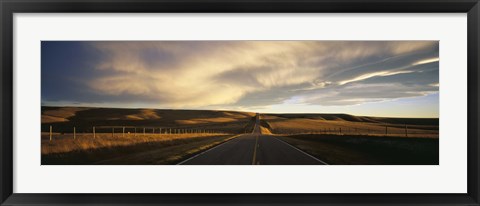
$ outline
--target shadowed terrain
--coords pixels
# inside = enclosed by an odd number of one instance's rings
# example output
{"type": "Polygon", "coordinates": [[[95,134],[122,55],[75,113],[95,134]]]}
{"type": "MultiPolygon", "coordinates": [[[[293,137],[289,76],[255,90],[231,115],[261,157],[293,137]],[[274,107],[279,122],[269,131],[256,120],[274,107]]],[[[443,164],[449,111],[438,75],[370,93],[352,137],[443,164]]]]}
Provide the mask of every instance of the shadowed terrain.
{"type": "Polygon", "coordinates": [[[171,164],[228,140],[237,134],[252,131],[253,125],[254,113],[224,111],[185,110],[128,109],[102,108],[59,107],[42,107],[42,164],[171,164]]]}
{"type": "Polygon", "coordinates": [[[109,108],[42,107],[42,165],[59,164],[98,164],[121,165],[134,164],[138,165],[163,164],[224,165],[266,164],[271,165],[298,165],[321,164],[362,165],[376,164],[381,165],[435,165],[439,163],[438,126],[438,118],[392,118],[356,116],[345,114],[258,114],[246,112],[197,110],[118,109],[109,108]]]}
{"type": "Polygon", "coordinates": [[[180,129],[188,128],[189,129],[208,129],[228,133],[242,133],[246,130],[245,125],[248,124],[255,115],[255,113],[227,111],[201,110],[171,110],[149,109],[128,109],[106,108],[59,107],[42,107],[42,132],[49,132],[49,126],[53,127],[54,132],[72,132],[74,126],[80,131],[90,131],[93,126],[133,126],[167,128],[180,129]]]}

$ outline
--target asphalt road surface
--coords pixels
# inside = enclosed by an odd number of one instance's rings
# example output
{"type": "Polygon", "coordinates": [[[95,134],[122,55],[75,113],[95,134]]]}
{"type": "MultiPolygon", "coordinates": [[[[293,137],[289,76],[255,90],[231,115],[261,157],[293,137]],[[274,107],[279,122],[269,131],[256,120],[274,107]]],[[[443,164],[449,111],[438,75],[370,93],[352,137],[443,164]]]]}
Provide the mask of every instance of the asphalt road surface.
{"type": "Polygon", "coordinates": [[[326,163],[294,147],[272,135],[262,134],[260,126],[260,117],[257,113],[254,130],[251,134],[243,134],[233,139],[188,159],[178,164],[193,165],[322,165],[326,163]]]}

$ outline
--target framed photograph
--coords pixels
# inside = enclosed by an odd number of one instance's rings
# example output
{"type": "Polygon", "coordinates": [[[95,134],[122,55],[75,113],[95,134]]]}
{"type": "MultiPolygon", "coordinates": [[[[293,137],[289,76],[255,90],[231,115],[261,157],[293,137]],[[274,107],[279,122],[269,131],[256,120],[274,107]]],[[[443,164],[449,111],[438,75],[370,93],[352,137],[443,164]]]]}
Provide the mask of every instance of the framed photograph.
{"type": "Polygon", "coordinates": [[[387,1],[352,0],[338,1],[290,1],[274,0],[244,1],[172,1],[156,0],[148,1],[114,0],[72,1],[54,0],[16,1],[0,0],[2,28],[0,61],[2,65],[1,80],[1,205],[225,205],[230,204],[253,205],[367,205],[374,204],[397,205],[480,205],[479,194],[478,88],[479,74],[479,0],[387,1]]]}

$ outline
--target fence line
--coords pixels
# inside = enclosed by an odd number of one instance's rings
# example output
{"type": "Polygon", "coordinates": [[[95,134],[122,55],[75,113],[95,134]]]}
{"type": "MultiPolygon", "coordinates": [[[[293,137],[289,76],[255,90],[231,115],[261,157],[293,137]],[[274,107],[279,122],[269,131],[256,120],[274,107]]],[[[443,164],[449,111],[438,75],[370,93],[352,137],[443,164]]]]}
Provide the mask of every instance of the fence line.
{"type": "Polygon", "coordinates": [[[406,125],[396,125],[398,126],[385,125],[382,133],[381,126],[374,129],[370,128],[361,128],[361,129],[354,127],[325,127],[314,130],[300,130],[290,129],[292,130],[286,129],[269,129],[275,134],[324,134],[347,135],[373,135],[398,136],[402,136],[406,137],[418,135],[437,135],[439,134],[438,130],[427,129],[415,128],[411,129],[406,125]]]}
{"type": "MultiPolygon", "coordinates": [[[[133,132],[133,137],[137,137],[137,128],[143,129],[143,136],[147,135],[147,131],[150,130],[152,135],[179,134],[213,134],[226,133],[221,131],[216,130],[212,130],[192,128],[166,128],[162,127],[140,126],[92,126],[90,132],[85,126],[82,130],[80,127],[80,132],[84,134],[89,132],[93,138],[97,138],[97,133],[108,133],[111,128],[111,137],[114,138],[115,136],[115,129],[122,128],[122,138],[125,138],[125,133],[130,134],[129,130],[133,132]]],[[[72,126],[73,130],[69,130],[65,131],[65,127],[62,127],[60,134],[64,134],[68,133],[72,134],[74,140],[78,139],[77,136],[77,126],[72,126]]],[[[49,141],[54,141],[54,129],[52,125],[49,125],[49,141]]]]}
{"type": "MultiPolygon", "coordinates": [[[[132,131],[133,128],[133,136],[137,137],[137,128],[143,128],[143,136],[146,136],[147,130],[151,130],[152,134],[211,134],[226,133],[224,132],[215,130],[194,128],[170,128],[146,126],[92,126],[91,133],[94,139],[97,137],[96,133],[100,131],[100,133],[108,133],[111,128],[111,135],[113,139],[115,136],[115,129],[122,128],[122,138],[124,138],[126,132],[131,133],[125,129],[132,131]]],[[[376,129],[369,128],[345,127],[325,127],[314,130],[298,130],[293,133],[287,130],[282,130],[270,129],[275,134],[325,134],[348,135],[382,135],[381,127],[377,127],[376,129]]],[[[406,123],[403,127],[400,125],[393,126],[385,124],[385,129],[383,134],[386,136],[391,136],[395,135],[408,137],[418,135],[439,135],[438,130],[422,129],[417,127],[417,128],[410,129],[406,123]]],[[[52,125],[49,125],[49,141],[54,141],[53,131],[54,129],[52,125]]],[[[77,139],[77,127],[73,125],[73,140],[77,139]]],[[[88,129],[86,130],[80,130],[81,133],[89,133],[88,129]]],[[[61,134],[67,133],[64,128],[61,134]]],[[[244,132],[248,132],[246,128],[244,132]]]]}

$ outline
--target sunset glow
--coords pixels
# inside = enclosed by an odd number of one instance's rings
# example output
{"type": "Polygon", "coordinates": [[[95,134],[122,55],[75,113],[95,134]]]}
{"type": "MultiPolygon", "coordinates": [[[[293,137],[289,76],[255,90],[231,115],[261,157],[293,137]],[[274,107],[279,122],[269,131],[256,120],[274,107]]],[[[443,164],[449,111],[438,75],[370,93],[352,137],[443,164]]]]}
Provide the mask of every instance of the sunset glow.
{"type": "Polygon", "coordinates": [[[357,115],[403,117],[438,117],[439,85],[439,43],[435,41],[151,41],[127,41],[123,42],[109,41],[42,41],[42,106],[83,106],[106,107],[230,110],[257,112],[290,113],[347,113],[357,115]]]}

